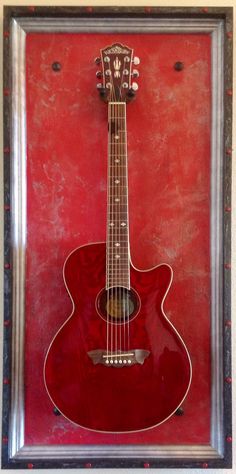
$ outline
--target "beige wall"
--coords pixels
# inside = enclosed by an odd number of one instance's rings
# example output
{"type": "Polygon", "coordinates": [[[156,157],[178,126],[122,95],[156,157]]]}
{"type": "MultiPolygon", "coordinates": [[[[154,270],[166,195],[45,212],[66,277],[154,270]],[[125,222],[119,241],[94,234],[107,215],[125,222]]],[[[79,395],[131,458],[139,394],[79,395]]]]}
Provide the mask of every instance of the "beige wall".
{"type": "MultiPolygon", "coordinates": [[[[199,3],[199,6],[236,6],[236,0],[221,1],[217,0],[213,1],[208,0],[205,2],[197,0],[183,1],[172,0],[170,4],[167,0],[147,0],[149,1],[141,0],[83,0],[82,2],[78,0],[70,0],[68,4],[66,0],[58,1],[51,1],[45,0],[42,2],[39,0],[16,1],[0,0],[1,39],[2,37],[2,32],[3,4],[8,5],[57,5],[66,6],[71,5],[75,6],[86,5],[105,5],[136,6],[140,5],[157,6],[197,6],[199,3]]],[[[233,220],[232,259],[233,268],[232,275],[232,309],[234,315],[236,311],[236,272],[235,268],[236,256],[236,214],[235,210],[236,200],[236,190],[235,186],[236,178],[236,162],[235,164],[236,154],[234,150],[232,159],[233,167],[233,194],[232,198],[233,202],[232,208],[233,208],[232,216],[233,220]]],[[[232,472],[229,470],[213,470],[209,469],[208,473],[232,472]]],[[[236,129],[235,122],[234,120],[233,129],[233,145],[235,144],[236,134],[236,129]]],[[[0,183],[2,188],[3,177],[2,164],[0,167],[0,183]]],[[[1,266],[3,269],[3,258],[2,245],[0,245],[0,250],[1,266]]],[[[177,474],[180,470],[162,470],[163,474],[167,472],[175,473],[177,474]]],[[[2,127],[0,133],[0,144],[1,156],[2,154],[2,127]]],[[[1,304],[2,302],[2,277],[1,275],[0,288],[0,292],[1,304]]],[[[192,468],[191,473],[196,474],[203,471],[192,468]]],[[[3,216],[1,211],[0,220],[0,225],[2,230],[3,216]]],[[[1,68],[2,69],[2,42],[1,43],[1,56],[0,60],[1,68]]],[[[114,470],[106,470],[105,473],[108,474],[114,473],[114,470]]],[[[135,470],[122,470],[123,473],[128,472],[135,472],[135,470]]],[[[234,51],[236,51],[235,37],[234,39],[234,51]]],[[[236,463],[235,461],[233,472],[235,471],[236,473],[236,463]]],[[[2,86],[0,99],[2,105],[2,86]]],[[[101,470],[92,470],[100,473],[104,472],[101,470]]],[[[84,470],[69,470],[75,472],[82,471],[84,470]]],[[[236,353],[235,348],[234,349],[234,362],[236,353]]],[[[235,109],[235,96],[234,98],[234,111],[235,109]]],[[[235,66],[234,64],[234,78],[235,76],[235,66]]],[[[1,244],[2,242],[2,231],[1,233],[1,244]]],[[[23,470],[17,472],[28,472],[23,470]]],[[[233,373],[233,378],[234,380],[235,371],[233,373]]],[[[158,471],[156,470],[152,470],[153,473],[158,471]]],[[[0,380],[2,380],[1,373],[0,375],[0,380]]],[[[1,77],[2,79],[2,71],[1,69],[1,77]]],[[[2,340],[2,333],[1,338],[0,343],[2,340]]],[[[189,470],[182,470],[186,472],[189,470]]]]}

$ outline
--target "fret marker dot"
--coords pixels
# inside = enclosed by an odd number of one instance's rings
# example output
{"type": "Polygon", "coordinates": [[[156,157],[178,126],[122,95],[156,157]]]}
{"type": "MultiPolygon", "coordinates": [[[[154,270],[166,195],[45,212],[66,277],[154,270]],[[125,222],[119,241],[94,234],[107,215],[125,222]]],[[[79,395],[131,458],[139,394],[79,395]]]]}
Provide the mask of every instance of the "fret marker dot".
{"type": "Polygon", "coordinates": [[[119,259],[120,257],[120,255],[115,255],[116,259],[119,259]]]}
{"type": "Polygon", "coordinates": [[[116,184],[119,184],[120,181],[117,179],[115,181],[116,184]]]}
{"type": "Polygon", "coordinates": [[[123,226],[126,226],[126,223],[124,222],[122,222],[121,225],[121,226],[125,227],[123,226]]]}
{"type": "Polygon", "coordinates": [[[115,162],[118,163],[121,161],[119,159],[115,159],[115,162]]]}
{"type": "Polygon", "coordinates": [[[118,140],[119,139],[119,135],[115,135],[115,139],[118,140]]]}
{"type": "Polygon", "coordinates": [[[114,223],[112,222],[109,224],[112,228],[114,225],[114,223]]]}
{"type": "Polygon", "coordinates": [[[121,200],[119,198],[115,198],[115,202],[119,202],[121,200]]]}
{"type": "Polygon", "coordinates": [[[120,246],[120,243],[115,243],[115,246],[118,247],[120,246]]]}

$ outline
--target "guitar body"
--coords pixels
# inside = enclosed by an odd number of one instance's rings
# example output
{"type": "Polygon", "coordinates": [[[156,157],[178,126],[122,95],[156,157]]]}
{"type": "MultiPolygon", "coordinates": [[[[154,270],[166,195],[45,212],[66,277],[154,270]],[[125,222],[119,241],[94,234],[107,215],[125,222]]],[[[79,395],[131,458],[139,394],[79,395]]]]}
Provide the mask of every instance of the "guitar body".
{"type": "Polygon", "coordinates": [[[139,271],[130,265],[130,281],[132,290],[135,295],[137,306],[135,316],[126,321],[108,321],[99,312],[99,296],[104,290],[106,279],[106,243],[98,243],[81,247],[72,252],[66,260],[64,268],[64,277],[67,288],[73,302],[73,310],[71,315],[57,333],[50,346],[45,361],[44,373],[46,388],[53,403],[64,416],[74,423],[89,429],[106,432],[129,432],[143,430],[160,424],[173,414],[185,398],[191,382],[191,364],[188,352],[183,341],[163,312],[163,303],[172,280],[172,270],[168,265],[162,264],[148,271],[139,271]],[[89,355],[91,351],[107,349],[107,333],[115,346],[115,340],[123,337],[121,331],[126,331],[126,342],[129,337],[129,351],[143,349],[148,354],[143,362],[124,366],[107,365],[102,363],[95,363],[89,355]]]}

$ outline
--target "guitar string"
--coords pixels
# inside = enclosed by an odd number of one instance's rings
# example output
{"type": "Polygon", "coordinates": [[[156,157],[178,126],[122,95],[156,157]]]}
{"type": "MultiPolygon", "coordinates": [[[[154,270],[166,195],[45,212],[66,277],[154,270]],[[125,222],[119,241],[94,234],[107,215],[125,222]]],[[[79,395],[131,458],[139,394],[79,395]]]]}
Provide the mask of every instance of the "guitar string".
{"type": "MultiPolygon", "coordinates": [[[[115,311],[115,338],[116,336],[115,360],[119,359],[118,358],[118,333],[117,316],[119,300],[119,288],[117,284],[118,283],[119,267],[120,261],[119,263],[119,258],[117,258],[118,253],[119,252],[115,251],[115,303],[114,307],[115,311]]],[[[114,131],[114,146],[116,158],[118,156],[117,151],[118,146],[117,145],[118,128],[117,109],[116,102],[113,106],[114,112],[114,124],[115,122],[114,131]]],[[[114,247],[117,240],[117,236],[118,234],[117,230],[118,218],[115,205],[114,203],[115,217],[115,221],[114,244],[113,242],[114,247]]],[[[114,202],[114,197],[116,194],[116,188],[119,193],[119,183],[116,183],[118,179],[118,166],[116,162],[115,172],[115,184],[117,184],[118,185],[114,187],[115,191],[113,194],[113,200],[114,202]]]]}
{"type": "MultiPolygon", "coordinates": [[[[115,220],[114,211],[115,211],[113,202],[114,198],[114,190],[113,186],[114,176],[115,169],[112,162],[115,151],[114,140],[114,129],[113,122],[114,124],[113,113],[113,108],[112,104],[109,104],[110,108],[111,117],[110,126],[110,151],[111,151],[110,155],[109,164],[112,168],[111,173],[111,179],[109,183],[110,191],[110,197],[111,217],[111,221],[114,225],[110,227],[111,237],[109,244],[111,247],[111,278],[109,274],[109,287],[111,285],[109,304],[109,311],[112,311],[110,324],[111,332],[111,338],[112,342],[111,347],[111,355],[113,355],[113,346],[115,337],[113,329],[113,324],[112,317],[113,319],[114,297],[114,276],[115,272],[114,257],[114,238],[115,220]]],[[[111,94],[111,98],[114,102],[115,98],[115,93],[113,79],[111,77],[112,81],[111,94]]],[[[114,360],[111,356],[110,360],[114,360]]],[[[109,314],[109,320],[110,318],[110,312],[109,314]]]]}
{"type": "MultiPolygon", "coordinates": [[[[117,345],[118,343],[118,331],[120,303],[121,294],[120,285],[120,277],[121,257],[121,253],[119,248],[117,248],[118,252],[117,251],[117,255],[120,255],[120,258],[117,258],[117,294],[118,292],[117,299],[117,319],[116,323],[117,333],[117,345]]],[[[116,103],[115,105],[116,127],[116,136],[120,136],[119,123],[119,107],[116,103]]],[[[117,230],[117,235],[116,242],[120,242],[120,201],[118,201],[118,214],[118,222],[119,224],[117,230]]],[[[116,140],[116,147],[117,151],[116,156],[117,156],[119,160],[120,137],[116,140]]],[[[120,163],[117,163],[116,170],[116,176],[119,181],[120,181],[120,163]]],[[[115,192],[115,196],[116,194],[120,200],[120,183],[118,183],[117,188],[117,192],[115,192]]],[[[118,344],[117,346],[117,360],[118,358],[118,344]]]]}
{"type": "MultiPolygon", "coordinates": [[[[127,272],[127,262],[125,258],[126,256],[125,251],[127,250],[122,245],[119,250],[120,258],[117,262],[117,281],[119,282],[118,293],[118,311],[123,312],[123,319],[121,313],[120,319],[116,322],[119,323],[120,351],[122,350],[122,330],[121,332],[122,323],[123,321],[124,329],[124,342],[125,340],[125,328],[126,326],[125,321],[126,311],[128,311],[128,301],[126,301],[128,297],[128,291],[124,287],[125,282],[127,278],[127,274],[123,274],[123,272],[127,272]]],[[[124,137],[125,129],[123,109],[122,104],[118,103],[114,105],[116,121],[117,125],[116,130],[116,134],[120,137],[116,144],[116,155],[119,160],[119,164],[117,167],[117,171],[116,176],[121,181],[125,176],[125,162],[120,159],[124,155],[122,148],[124,148],[125,140],[126,137],[124,137]]],[[[126,215],[126,199],[121,202],[122,197],[126,198],[125,193],[121,194],[121,186],[119,186],[117,195],[119,200],[115,209],[117,213],[117,207],[118,207],[118,211],[117,216],[119,224],[118,229],[118,242],[121,243],[121,224],[122,218],[121,214],[123,211],[126,215]]],[[[126,239],[122,239],[126,245],[126,239]]],[[[125,346],[123,342],[124,349],[125,351],[125,346]]]]}
{"type": "MultiPolygon", "coordinates": [[[[121,187],[120,185],[119,200],[119,243],[122,240],[122,244],[120,248],[121,261],[120,270],[120,279],[119,277],[120,285],[120,312],[124,311],[123,305],[124,297],[123,299],[124,293],[124,285],[125,277],[123,273],[123,263],[124,255],[123,240],[121,238],[121,224],[122,218],[121,218],[123,203],[123,196],[121,193],[121,187]]],[[[122,151],[123,137],[122,108],[123,103],[118,105],[119,129],[119,138],[120,136],[119,145],[119,160],[120,180],[120,184],[123,178],[122,168],[123,170],[122,151]]],[[[120,322],[120,346],[122,351],[122,333],[121,329],[122,323],[122,315],[121,313],[119,324],[120,322]]],[[[122,80],[123,78],[123,72],[122,74],[122,80]]]]}
{"type": "MultiPolygon", "coordinates": [[[[122,303],[123,317],[123,323],[124,329],[123,333],[124,343],[123,342],[124,348],[124,352],[125,350],[125,345],[126,315],[126,310],[127,312],[126,303],[126,297],[127,291],[128,290],[123,287],[122,303]]],[[[122,139],[122,143],[125,143],[125,131],[124,133],[125,127],[124,116],[123,112],[124,108],[124,103],[121,108],[121,114],[122,120],[121,118],[122,139]]],[[[124,146],[123,144],[123,148],[121,151],[122,158],[121,156],[120,161],[122,164],[122,176],[126,177],[125,176],[125,159],[126,161],[124,146]]],[[[124,266],[126,271],[126,240],[125,238],[123,246],[125,247],[122,249],[122,253],[124,260],[125,265],[124,266]]],[[[123,195],[122,198],[122,208],[124,212],[124,216],[126,217],[126,202],[125,195],[123,195]]],[[[127,275],[122,276],[122,281],[126,281],[127,277],[127,275]]],[[[122,149],[122,144],[121,147],[122,149]]]]}
{"type": "MultiPolygon", "coordinates": [[[[123,254],[122,248],[123,247],[119,246],[120,261],[119,276],[119,294],[120,292],[119,299],[119,325],[120,347],[120,354],[122,349],[121,336],[121,321],[120,316],[122,300],[122,289],[121,285],[122,277],[122,269],[121,262],[122,264],[123,254]]],[[[117,112],[118,120],[117,118],[118,126],[118,136],[120,137],[118,141],[118,156],[119,162],[117,168],[119,171],[119,179],[121,183],[121,174],[122,176],[121,170],[122,168],[120,154],[121,156],[121,147],[120,143],[121,139],[121,132],[122,126],[121,128],[120,111],[120,105],[118,105],[117,108],[117,112]]],[[[119,195],[118,199],[119,199],[118,203],[119,213],[119,237],[118,241],[120,244],[121,238],[121,234],[120,236],[121,230],[120,222],[121,216],[121,187],[119,187],[119,195]]]]}
{"type": "Polygon", "coordinates": [[[115,177],[118,182],[115,191],[114,200],[117,199],[115,206],[116,222],[115,243],[116,249],[115,255],[116,259],[116,318],[116,356],[117,364],[118,362],[118,345],[121,351],[121,338],[119,345],[118,342],[121,333],[120,330],[120,325],[119,316],[121,297],[122,297],[121,290],[121,263],[122,255],[121,250],[116,244],[120,242],[120,234],[121,214],[120,210],[121,188],[120,184],[121,182],[120,170],[120,144],[121,140],[120,133],[120,122],[119,118],[120,114],[120,105],[117,101],[114,105],[115,133],[114,137],[115,139],[115,155],[118,162],[116,161],[115,172],[115,177]],[[117,333],[119,328],[119,334],[117,333]]]}
{"type": "MultiPolygon", "coordinates": [[[[124,281],[127,287],[127,279],[129,283],[129,255],[127,255],[128,249],[128,196],[127,198],[128,188],[127,190],[128,185],[127,178],[128,180],[127,171],[127,144],[126,121],[126,104],[120,104],[120,110],[121,122],[120,126],[122,139],[121,138],[120,162],[120,168],[122,177],[125,181],[126,188],[123,193],[122,200],[122,207],[124,215],[124,219],[126,222],[126,227],[124,227],[124,234],[126,231],[126,236],[122,245],[122,257],[124,260],[124,271],[122,266],[121,269],[121,280],[123,282],[122,289],[122,299],[124,335],[124,340],[123,344],[124,348],[124,352],[126,349],[125,345],[126,335],[126,315],[129,322],[129,289],[124,287],[124,281]],[[125,275],[122,274],[125,270],[125,275]]],[[[123,83],[125,65],[123,63],[122,78],[123,83]]],[[[121,233],[121,226],[120,231],[121,233]]]]}
{"type": "MultiPolygon", "coordinates": [[[[111,180],[112,182],[113,167],[111,166],[112,148],[112,114],[111,105],[108,101],[109,118],[109,122],[108,145],[108,167],[109,171],[108,190],[108,214],[107,218],[109,231],[109,235],[107,244],[108,250],[107,275],[107,283],[108,287],[107,292],[107,301],[106,310],[107,316],[108,334],[110,328],[110,354],[112,354],[113,348],[113,334],[112,325],[110,322],[110,311],[112,295],[112,289],[110,283],[112,277],[113,271],[113,264],[112,247],[111,243],[113,236],[111,224],[113,221],[112,193],[111,180]]],[[[112,361],[112,358],[108,359],[112,361]]],[[[112,89],[111,94],[112,96],[112,89]]]]}
{"type": "MultiPolygon", "coordinates": [[[[115,337],[113,329],[113,322],[112,322],[114,291],[113,282],[115,266],[114,265],[114,252],[113,248],[114,242],[114,225],[110,227],[110,239],[109,243],[110,249],[109,274],[109,287],[111,287],[109,291],[110,292],[109,303],[109,320],[111,335],[111,355],[113,355],[113,345],[115,345],[115,340],[114,342],[115,337]],[[111,277],[110,274],[110,269],[111,271],[111,277]]],[[[112,161],[112,157],[114,153],[114,144],[113,135],[114,131],[113,126],[113,113],[112,106],[113,105],[109,104],[111,117],[110,124],[109,129],[110,127],[110,152],[109,165],[111,168],[111,173],[109,185],[110,191],[110,211],[111,209],[110,218],[111,218],[110,223],[114,223],[115,219],[114,218],[113,190],[112,184],[114,180],[114,169],[111,162],[112,161]]],[[[111,98],[114,99],[114,88],[112,84],[111,94],[111,98]]],[[[109,360],[113,360],[112,356],[109,360]]]]}
{"type": "Polygon", "coordinates": [[[128,272],[129,288],[127,292],[126,304],[127,318],[127,338],[128,342],[127,347],[127,351],[129,351],[129,347],[130,343],[129,339],[130,337],[130,329],[129,300],[130,280],[130,263],[129,236],[129,226],[128,205],[128,164],[127,143],[127,133],[126,112],[126,105],[125,103],[124,110],[124,117],[125,141],[126,145],[124,146],[126,147],[125,152],[125,159],[126,181],[126,205],[127,227],[127,233],[126,240],[127,250],[126,248],[127,256],[127,268],[128,272]]]}
{"type": "MultiPolygon", "coordinates": [[[[116,361],[118,357],[117,350],[118,346],[118,342],[117,317],[118,293],[117,282],[117,274],[119,263],[116,257],[117,253],[115,249],[115,245],[117,236],[117,220],[116,209],[114,200],[116,191],[115,181],[117,180],[117,167],[116,164],[113,168],[114,172],[112,183],[112,187],[113,191],[112,196],[112,205],[114,210],[113,214],[114,218],[113,235],[112,248],[114,263],[114,272],[113,279],[114,277],[113,286],[115,283],[115,287],[113,290],[114,295],[113,298],[113,303],[112,308],[113,312],[115,336],[115,356],[114,360],[116,361]]],[[[113,130],[113,155],[117,156],[117,148],[116,144],[117,126],[116,107],[115,105],[116,97],[113,79],[112,76],[113,99],[114,103],[112,104],[113,130]]]]}
{"type": "MultiPolygon", "coordinates": [[[[128,198],[127,194],[128,190],[127,188],[128,184],[127,179],[128,179],[127,160],[127,144],[126,123],[126,103],[124,106],[124,112],[123,123],[125,138],[124,137],[125,146],[124,155],[125,153],[124,160],[125,161],[124,165],[126,180],[126,189],[125,200],[126,220],[127,221],[126,228],[126,255],[127,263],[126,261],[128,276],[128,281],[129,279],[129,255],[127,254],[128,250],[128,198]]],[[[125,318],[124,324],[125,322],[126,323],[126,320],[125,316],[127,315],[127,322],[129,325],[129,290],[128,288],[126,292],[125,305],[125,311],[124,320],[125,318]]],[[[125,329],[126,328],[126,324],[125,325],[125,329]]]]}
{"type": "Polygon", "coordinates": [[[110,224],[109,220],[110,210],[110,177],[111,169],[109,161],[110,161],[110,108],[108,105],[108,153],[107,174],[108,186],[107,207],[107,213],[108,211],[107,220],[107,232],[106,253],[107,258],[106,267],[106,275],[107,285],[106,302],[107,334],[107,360],[109,360],[109,321],[108,308],[110,292],[109,291],[109,281],[110,261],[109,263],[110,257],[110,224]]]}
{"type": "MultiPolygon", "coordinates": [[[[109,188],[109,213],[108,217],[109,227],[109,239],[108,246],[109,250],[108,269],[108,297],[107,314],[108,324],[110,328],[110,338],[111,342],[110,346],[110,355],[114,354],[113,353],[113,346],[115,343],[114,339],[115,339],[114,335],[112,319],[113,302],[114,292],[113,287],[114,265],[114,253],[113,249],[114,231],[114,226],[110,225],[114,222],[114,216],[113,193],[113,188],[112,184],[114,179],[114,169],[111,162],[114,151],[113,136],[113,115],[112,106],[113,105],[109,104],[110,113],[109,134],[109,160],[108,165],[110,169],[109,188]]],[[[114,90],[111,89],[111,100],[113,97],[114,90]]],[[[114,360],[111,356],[109,360],[114,360]]]]}

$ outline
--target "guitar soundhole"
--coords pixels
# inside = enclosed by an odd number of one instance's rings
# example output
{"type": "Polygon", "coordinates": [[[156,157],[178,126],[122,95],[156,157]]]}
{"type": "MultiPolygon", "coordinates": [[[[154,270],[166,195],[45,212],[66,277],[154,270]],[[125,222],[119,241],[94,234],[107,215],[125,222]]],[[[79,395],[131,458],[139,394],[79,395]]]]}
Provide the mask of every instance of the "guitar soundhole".
{"type": "Polygon", "coordinates": [[[131,320],[138,314],[140,306],[140,300],[137,293],[132,289],[129,290],[125,288],[121,287],[115,287],[108,290],[103,289],[99,294],[97,298],[97,309],[100,316],[107,321],[120,324],[125,323],[131,320]]]}

